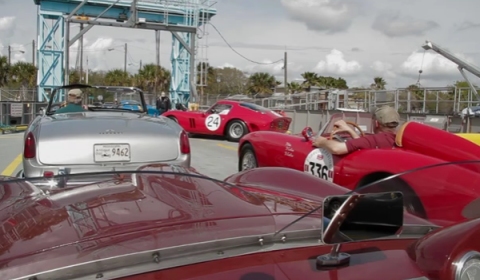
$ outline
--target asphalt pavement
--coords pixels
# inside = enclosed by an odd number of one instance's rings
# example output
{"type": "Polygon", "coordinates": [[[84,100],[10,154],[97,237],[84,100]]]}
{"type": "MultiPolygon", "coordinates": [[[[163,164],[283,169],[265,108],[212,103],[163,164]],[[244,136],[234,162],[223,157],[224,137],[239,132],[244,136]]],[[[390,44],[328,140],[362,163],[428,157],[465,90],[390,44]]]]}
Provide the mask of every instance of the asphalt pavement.
{"type": "Polygon", "coordinates": [[[22,158],[23,140],[24,132],[19,132],[21,133],[16,133],[0,135],[0,175],[5,176],[15,176],[21,168],[22,158]]]}
{"type": "MultiPolygon", "coordinates": [[[[236,173],[238,164],[237,151],[238,144],[229,142],[222,140],[195,138],[191,138],[192,162],[192,166],[198,171],[203,174],[213,178],[222,180],[231,174],[236,173]]],[[[21,170],[22,166],[23,132],[13,134],[0,135],[0,174],[4,176],[14,176],[21,170]]]]}

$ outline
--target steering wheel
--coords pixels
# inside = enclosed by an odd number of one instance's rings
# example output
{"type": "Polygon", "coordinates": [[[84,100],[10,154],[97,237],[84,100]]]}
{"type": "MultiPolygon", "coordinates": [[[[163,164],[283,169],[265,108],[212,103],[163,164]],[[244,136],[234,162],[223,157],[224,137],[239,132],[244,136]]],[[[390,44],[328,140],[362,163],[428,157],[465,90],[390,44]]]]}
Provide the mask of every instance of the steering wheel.
{"type": "MultiPolygon", "coordinates": [[[[345,142],[346,140],[342,137],[333,133],[337,130],[334,129],[338,127],[336,126],[334,126],[332,131],[328,139],[330,140],[334,138],[339,141],[341,142],[345,142]]],[[[365,134],[361,128],[360,128],[358,124],[353,122],[347,121],[346,120],[346,124],[353,126],[356,129],[360,132],[360,136],[363,137],[365,136],[365,134]]]]}

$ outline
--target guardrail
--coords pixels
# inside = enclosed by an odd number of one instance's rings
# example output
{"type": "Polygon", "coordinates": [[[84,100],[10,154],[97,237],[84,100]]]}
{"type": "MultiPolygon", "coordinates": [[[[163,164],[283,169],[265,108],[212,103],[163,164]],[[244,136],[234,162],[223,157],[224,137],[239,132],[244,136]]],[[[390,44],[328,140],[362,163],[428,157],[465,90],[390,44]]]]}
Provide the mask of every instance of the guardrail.
{"type": "MultiPolygon", "coordinates": [[[[433,114],[409,113],[400,113],[402,122],[415,121],[454,133],[480,133],[480,118],[478,117],[471,116],[463,118],[457,115],[433,114]]],[[[309,126],[315,131],[319,131],[323,125],[327,123],[333,114],[344,112],[340,110],[318,111],[284,110],[285,114],[292,119],[289,129],[290,133],[295,134],[300,133],[305,127],[309,126]]]]}
{"type": "MultiPolygon", "coordinates": [[[[24,130],[29,123],[35,118],[41,107],[46,107],[47,103],[39,103],[23,101],[0,101],[0,129],[1,133],[6,133],[24,130]]],[[[403,121],[415,121],[420,122],[445,130],[456,133],[472,133],[470,132],[480,133],[480,118],[471,116],[464,118],[458,115],[448,114],[435,114],[413,113],[400,113],[403,121]]],[[[299,110],[294,106],[291,106],[292,109],[283,109],[286,115],[293,118],[289,129],[292,134],[300,133],[304,127],[309,126],[318,131],[330,118],[332,114],[343,112],[340,110],[299,110]]],[[[199,106],[198,110],[206,110],[210,106],[199,106]]],[[[305,107],[309,104],[301,104],[296,106],[305,107]]]]}

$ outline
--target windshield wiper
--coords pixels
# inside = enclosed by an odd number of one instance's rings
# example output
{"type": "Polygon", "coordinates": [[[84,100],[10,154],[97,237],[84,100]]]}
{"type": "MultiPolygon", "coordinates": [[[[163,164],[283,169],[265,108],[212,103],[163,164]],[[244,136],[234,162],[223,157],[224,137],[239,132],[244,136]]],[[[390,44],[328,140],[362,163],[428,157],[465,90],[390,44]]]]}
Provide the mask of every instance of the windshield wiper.
{"type": "MultiPolygon", "coordinates": [[[[350,195],[354,193],[358,193],[359,191],[374,185],[394,179],[402,176],[408,174],[423,170],[441,166],[454,165],[469,164],[476,163],[480,163],[480,160],[465,160],[467,161],[446,162],[425,166],[423,166],[412,169],[392,175],[362,186],[354,190],[348,192],[343,195],[350,195]]],[[[276,232],[273,236],[275,236],[282,232],[299,221],[309,216],[319,210],[323,208],[323,202],[319,206],[301,216],[295,220],[285,226],[281,229],[276,232]]]]}

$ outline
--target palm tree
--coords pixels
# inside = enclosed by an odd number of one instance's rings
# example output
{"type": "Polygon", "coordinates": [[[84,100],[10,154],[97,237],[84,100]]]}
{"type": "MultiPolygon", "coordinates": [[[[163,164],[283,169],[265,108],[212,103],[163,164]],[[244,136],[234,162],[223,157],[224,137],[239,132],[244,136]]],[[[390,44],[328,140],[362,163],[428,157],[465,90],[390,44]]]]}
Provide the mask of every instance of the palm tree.
{"type": "Polygon", "coordinates": [[[290,82],[292,83],[288,83],[287,85],[290,93],[295,94],[301,92],[303,89],[302,85],[296,82],[290,82]]]}
{"type": "Polygon", "coordinates": [[[310,92],[312,86],[314,86],[318,85],[319,79],[318,75],[316,73],[312,72],[305,72],[302,74],[301,75],[304,80],[302,84],[302,85],[307,92],[310,92]]]}
{"type": "Polygon", "coordinates": [[[125,73],[123,69],[115,69],[107,72],[105,76],[105,85],[112,86],[130,86],[131,80],[131,76],[127,73],[125,73]]]}
{"type": "Polygon", "coordinates": [[[8,78],[10,65],[8,63],[8,58],[5,56],[0,56],[0,87],[6,86],[8,82],[8,78]]]}
{"type": "Polygon", "coordinates": [[[249,81],[248,92],[252,94],[270,94],[272,93],[274,88],[280,84],[281,83],[277,81],[274,76],[268,73],[264,72],[258,72],[253,74],[249,77],[249,81]]]}
{"type": "Polygon", "coordinates": [[[146,64],[140,69],[136,78],[139,86],[144,90],[155,94],[160,91],[164,91],[169,92],[170,80],[171,74],[169,70],[155,64],[146,64]]]}
{"type": "Polygon", "coordinates": [[[372,89],[381,90],[385,90],[386,82],[382,77],[374,77],[374,83],[370,85],[372,89]]]}
{"type": "Polygon", "coordinates": [[[22,100],[26,100],[26,92],[27,88],[32,88],[36,86],[37,68],[33,64],[24,62],[18,62],[11,66],[9,73],[9,83],[13,84],[21,88],[22,100]]]}

